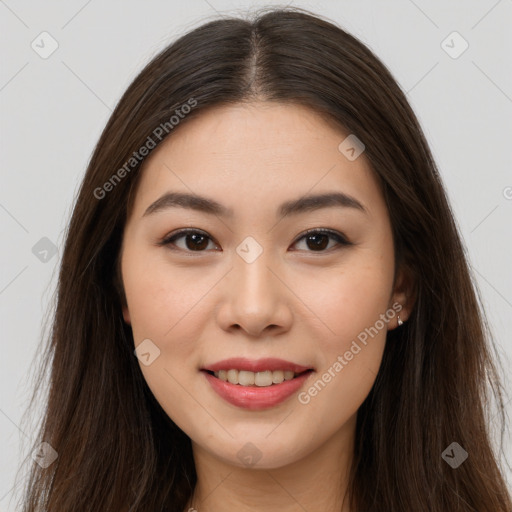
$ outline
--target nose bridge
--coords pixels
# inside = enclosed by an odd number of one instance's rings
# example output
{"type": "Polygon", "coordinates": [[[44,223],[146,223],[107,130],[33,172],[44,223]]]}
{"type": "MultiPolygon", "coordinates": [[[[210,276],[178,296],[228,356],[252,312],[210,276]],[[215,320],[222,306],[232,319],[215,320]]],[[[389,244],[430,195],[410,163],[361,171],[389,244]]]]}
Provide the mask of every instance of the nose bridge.
{"type": "Polygon", "coordinates": [[[238,304],[243,305],[250,310],[261,310],[266,304],[268,308],[271,302],[275,301],[274,294],[275,280],[272,273],[269,269],[273,266],[271,251],[263,248],[263,246],[252,237],[247,237],[236,249],[237,252],[234,264],[234,278],[236,285],[236,299],[238,304]]]}
{"type": "Polygon", "coordinates": [[[224,288],[221,294],[222,302],[217,310],[217,320],[222,328],[228,330],[234,327],[243,329],[247,334],[258,338],[264,335],[265,329],[271,327],[276,334],[291,328],[293,320],[293,315],[286,296],[287,290],[283,279],[279,278],[280,270],[278,262],[277,252],[269,245],[269,238],[261,234],[256,237],[248,236],[235,248],[236,252],[233,254],[231,271],[224,282],[224,288]]]}
{"type": "Polygon", "coordinates": [[[280,273],[276,266],[275,253],[270,249],[263,246],[263,237],[261,243],[248,236],[236,249],[233,262],[233,266],[227,292],[224,296],[226,301],[222,310],[221,318],[225,327],[237,325],[251,335],[259,337],[268,326],[283,328],[288,328],[291,321],[291,311],[282,303],[286,288],[274,274],[280,273]]]}

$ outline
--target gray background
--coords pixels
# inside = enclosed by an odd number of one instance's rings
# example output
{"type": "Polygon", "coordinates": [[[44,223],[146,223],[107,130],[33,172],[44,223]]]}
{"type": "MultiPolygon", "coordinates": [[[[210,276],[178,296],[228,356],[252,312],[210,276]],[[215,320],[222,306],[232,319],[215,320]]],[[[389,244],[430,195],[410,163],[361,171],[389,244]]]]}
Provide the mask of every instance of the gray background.
{"type": "MultiPolygon", "coordinates": [[[[95,144],[116,102],[139,70],[161,48],[181,34],[220,14],[236,14],[247,7],[285,4],[219,0],[159,1],[147,2],[86,0],[34,2],[0,1],[0,25],[2,60],[0,75],[1,146],[2,171],[0,200],[1,248],[0,305],[2,329],[0,367],[0,512],[15,511],[15,498],[21,486],[13,479],[26,449],[34,439],[34,430],[21,422],[31,387],[31,369],[38,358],[37,350],[45,315],[52,300],[62,248],[63,235],[75,194],[95,144]],[[46,30],[58,44],[57,50],[45,59],[40,54],[51,49],[51,38],[39,35],[46,30]]],[[[512,356],[512,276],[511,269],[512,159],[510,148],[512,129],[512,78],[510,56],[512,52],[512,0],[491,0],[454,2],[398,0],[390,2],[336,1],[294,1],[290,3],[329,17],[367,44],[387,65],[405,92],[423,127],[444,180],[462,234],[504,369],[510,373],[512,356]],[[454,59],[463,47],[463,40],[451,37],[442,43],[455,30],[470,46],[454,59]]],[[[512,447],[508,433],[506,449],[512,447]]]]}

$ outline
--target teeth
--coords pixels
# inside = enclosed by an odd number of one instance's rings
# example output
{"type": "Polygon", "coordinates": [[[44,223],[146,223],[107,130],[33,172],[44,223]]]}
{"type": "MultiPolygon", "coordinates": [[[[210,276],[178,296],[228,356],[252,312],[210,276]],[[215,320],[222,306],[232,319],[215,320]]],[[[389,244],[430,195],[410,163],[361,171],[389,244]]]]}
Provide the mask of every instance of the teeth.
{"type": "Polygon", "coordinates": [[[261,372],[255,373],[254,382],[256,386],[265,387],[269,386],[273,384],[273,372],[271,371],[263,371],[265,372],[261,372]]]}
{"type": "Polygon", "coordinates": [[[294,373],[293,371],[285,370],[284,373],[284,379],[286,380],[290,380],[294,378],[294,373]]]}
{"type": "Polygon", "coordinates": [[[272,381],[274,384],[278,384],[283,382],[284,380],[284,372],[280,370],[276,371],[273,371],[272,374],[272,381]]]}
{"type": "Polygon", "coordinates": [[[234,384],[238,384],[244,386],[250,386],[267,387],[275,384],[279,384],[286,380],[291,380],[297,375],[292,371],[288,370],[284,370],[256,372],[242,370],[230,369],[228,370],[221,370],[217,372],[214,372],[214,375],[221,380],[234,384]]]}
{"type": "Polygon", "coordinates": [[[238,374],[238,383],[243,386],[247,386],[254,385],[255,381],[255,373],[247,371],[239,371],[238,374]]]}
{"type": "Polygon", "coordinates": [[[233,384],[238,384],[239,382],[239,372],[236,370],[232,369],[227,371],[227,381],[228,381],[233,384]]]}

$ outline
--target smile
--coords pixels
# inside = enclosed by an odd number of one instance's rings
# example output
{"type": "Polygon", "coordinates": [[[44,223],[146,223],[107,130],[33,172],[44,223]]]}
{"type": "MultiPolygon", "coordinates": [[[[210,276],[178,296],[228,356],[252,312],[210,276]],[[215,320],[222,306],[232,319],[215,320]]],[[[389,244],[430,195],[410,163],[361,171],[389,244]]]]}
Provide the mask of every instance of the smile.
{"type": "Polygon", "coordinates": [[[301,365],[293,362],[275,358],[266,358],[255,360],[239,357],[235,357],[207,365],[200,369],[213,391],[225,401],[234,406],[250,410],[262,410],[277,406],[299,391],[306,381],[314,372],[314,368],[301,365]]]}
{"type": "Polygon", "coordinates": [[[250,386],[265,387],[280,384],[285,381],[289,381],[301,374],[288,370],[268,370],[259,372],[255,372],[244,370],[231,369],[229,370],[221,370],[213,373],[213,375],[222,381],[246,387],[250,386]]]}

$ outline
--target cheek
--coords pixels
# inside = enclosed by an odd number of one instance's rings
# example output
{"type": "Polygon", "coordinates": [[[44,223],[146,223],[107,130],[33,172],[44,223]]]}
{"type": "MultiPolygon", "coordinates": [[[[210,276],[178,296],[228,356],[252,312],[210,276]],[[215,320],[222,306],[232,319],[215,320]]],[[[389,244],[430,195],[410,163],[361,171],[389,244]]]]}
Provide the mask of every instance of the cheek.
{"type": "Polygon", "coordinates": [[[380,367],[386,342],[387,324],[381,320],[381,314],[385,316],[389,295],[390,281],[385,274],[370,271],[363,276],[356,273],[343,276],[332,284],[330,297],[325,297],[317,302],[322,320],[328,325],[331,331],[329,336],[319,337],[317,354],[319,363],[315,377],[297,397],[301,407],[306,427],[303,433],[313,438],[322,438],[333,434],[355,414],[368,395],[374,383],[380,367]],[[321,425],[307,421],[307,418],[321,418],[321,425]]]}
{"type": "Polygon", "coordinates": [[[365,258],[363,254],[354,259],[354,264],[348,264],[331,272],[327,279],[322,279],[321,283],[312,279],[306,287],[304,303],[315,305],[311,308],[323,322],[329,335],[324,339],[326,352],[330,352],[329,347],[342,350],[362,332],[374,325],[387,310],[392,290],[393,270],[392,257],[380,258],[365,258]]]}
{"type": "Polygon", "coordinates": [[[134,252],[125,254],[123,261],[123,279],[134,338],[136,344],[141,340],[147,338],[158,340],[163,344],[168,340],[177,340],[184,345],[189,346],[188,339],[194,337],[193,326],[199,324],[193,319],[202,309],[195,306],[214,284],[213,280],[186,269],[172,268],[159,258],[149,258],[134,252]],[[175,336],[179,330],[180,336],[175,336]]]}
{"type": "Polygon", "coordinates": [[[394,266],[392,251],[381,252],[368,250],[359,252],[351,262],[333,272],[329,279],[323,280],[319,287],[308,286],[309,293],[305,303],[314,304],[313,310],[327,327],[321,330],[328,336],[319,336],[317,340],[319,366],[316,378],[300,400],[302,404],[309,404],[319,417],[331,417],[332,427],[355,413],[370,391],[379,370],[386,341],[388,321],[394,317],[394,312],[387,312],[391,295],[394,266]],[[336,403],[340,404],[334,414],[332,407],[336,403]]]}
{"type": "Polygon", "coordinates": [[[185,269],[171,269],[160,261],[152,260],[146,255],[127,251],[123,257],[123,280],[130,316],[135,348],[149,339],[153,358],[147,366],[140,359],[139,366],[146,382],[156,399],[169,416],[182,428],[190,424],[194,417],[201,417],[201,408],[192,400],[187,392],[194,377],[190,369],[194,362],[197,341],[200,337],[199,329],[201,324],[198,315],[204,314],[204,310],[198,302],[208,289],[208,283],[196,276],[196,283],[191,273],[187,273],[185,269]]]}

